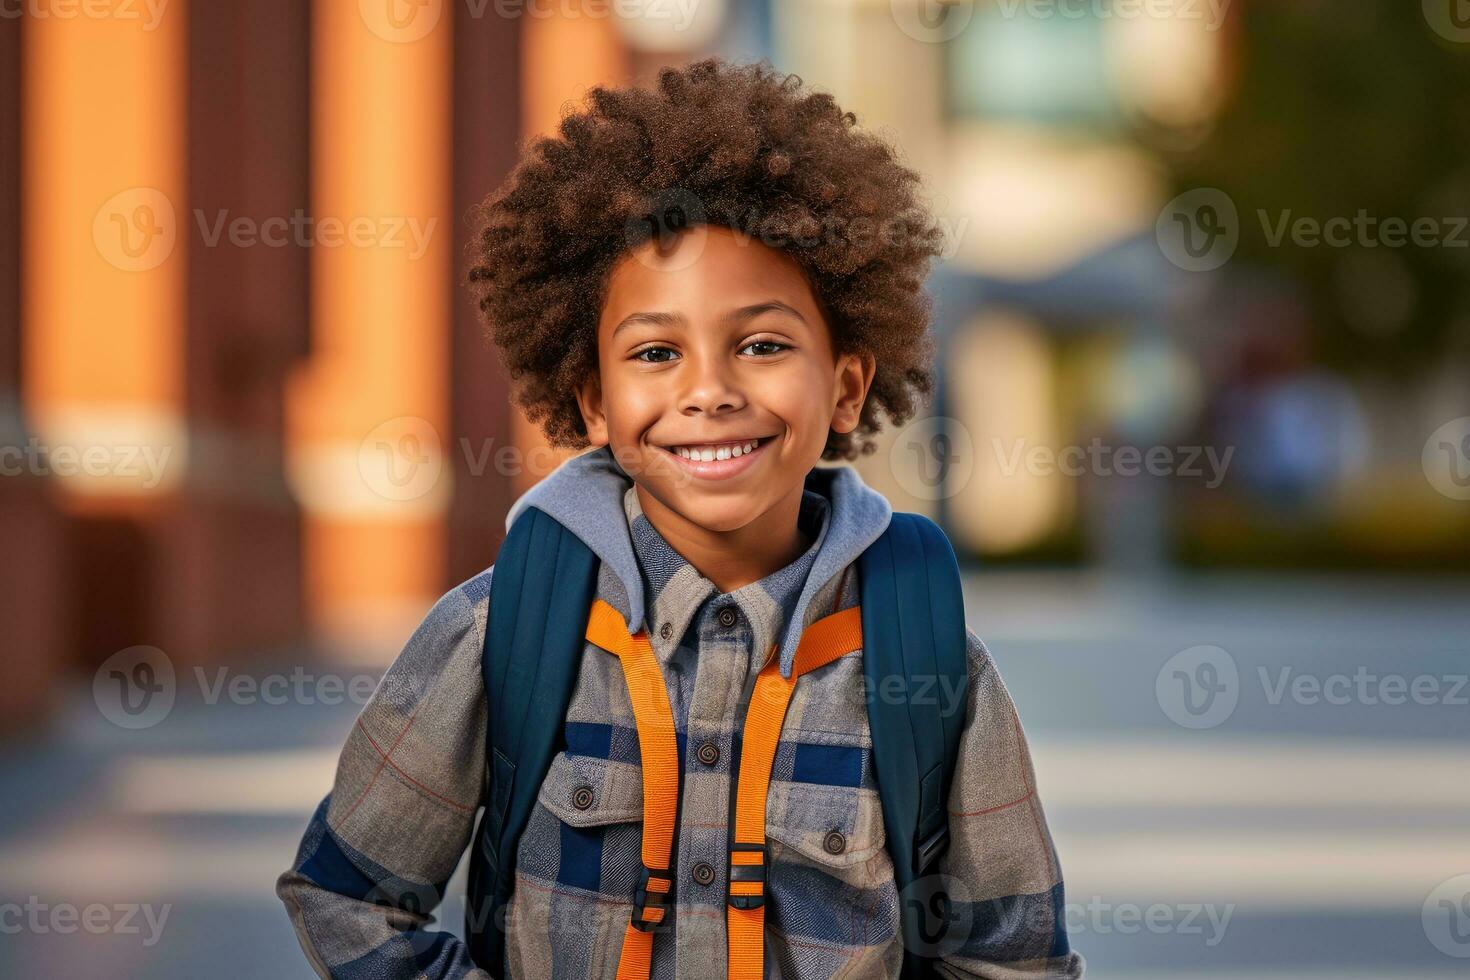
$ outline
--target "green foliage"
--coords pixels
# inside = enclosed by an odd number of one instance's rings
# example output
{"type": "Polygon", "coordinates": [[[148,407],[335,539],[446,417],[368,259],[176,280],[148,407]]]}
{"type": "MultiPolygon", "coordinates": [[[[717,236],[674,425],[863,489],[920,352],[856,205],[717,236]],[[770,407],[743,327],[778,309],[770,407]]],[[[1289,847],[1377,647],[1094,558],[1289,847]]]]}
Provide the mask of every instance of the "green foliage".
{"type": "Polygon", "coordinates": [[[1349,3],[1306,2],[1241,4],[1229,44],[1233,75],[1231,96],[1208,139],[1186,152],[1167,155],[1179,189],[1214,186],[1232,196],[1240,216],[1241,238],[1233,269],[1248,263],[1279,271],[1305,291],[1319,348],[1327,360],[1345,365],[1400,368],[1441,356],[1470,319],[1470,230],[1459,225],[1470,216],[1470,44],[1454,44],[1432,31],[1415,0],[1353,0],[1349,3]],[[1458,245],[1389,247],[1354,228],[1350,245],[1305,247],[1288,236],[1274,245],[1270,239],[1287,219],[1374,218],[1433,219],[1437,241],[1458,235],[1458,245]]]}

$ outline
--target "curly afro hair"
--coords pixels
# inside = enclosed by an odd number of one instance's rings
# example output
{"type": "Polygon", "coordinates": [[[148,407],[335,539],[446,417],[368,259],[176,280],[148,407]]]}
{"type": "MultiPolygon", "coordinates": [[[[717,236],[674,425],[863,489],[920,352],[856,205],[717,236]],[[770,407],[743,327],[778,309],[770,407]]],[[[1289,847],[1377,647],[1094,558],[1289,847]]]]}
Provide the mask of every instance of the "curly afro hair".
{"type": "Polygon", "coordinates": [[[932,258],[940,254],[944,234],[915,196],[920,179],[882,138],[856,128],[856,118],[825,93],[804,90],[799,76],[779,73],[767,63],[737,64],[710,58],[660,72],[656,89],[592,87],[585,109],[563,116],[556,138],[536,138],[506,182],[476,209],[468,283],[516,390],[516,400],[554,445],[581,449],[589,443],[574,389],[597,370],[597,325],[609,270],[625,251],[694,223],[724,226],[790,253],[802,266],[831,328],[837,353],[870,353],[876,361],[875,377],[853,433],[829,432],[823,460],[851,459],[874,452],[880,411],[899,426],[933,393],[930,301],[922,286],[932,258]]]}

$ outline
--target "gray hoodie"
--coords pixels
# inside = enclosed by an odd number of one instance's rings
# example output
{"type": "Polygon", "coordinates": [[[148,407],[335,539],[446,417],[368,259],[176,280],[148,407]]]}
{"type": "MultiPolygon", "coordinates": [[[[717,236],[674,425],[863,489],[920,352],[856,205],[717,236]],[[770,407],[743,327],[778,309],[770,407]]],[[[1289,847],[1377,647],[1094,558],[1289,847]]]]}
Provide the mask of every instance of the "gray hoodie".
{"type": "MultiPolygon", "coordinates": [[[[575,532],[600,558],[597,595],[624,615],[631,632],[646,628],[674,709],[681,753],[679,820],[674,849],[674,928],[653,941],[652,976],[661,980],[716,980],[725,976],[728,818],[743,692],[767,649],[779,646],[781,672],[789,677],[802,630],[825,615],[858,604],[855,558],[887,528],[891,507],[849,467],[818,467],[808,475],[799,520],[814,542],[800,559],[756,583],[722,595],[651,528],[628,478],[604,448],[573,457],[515,502],[506,524],[535,505],[575,532]]],[[[276,885],[310,962],[323,977],[485,977],[461,941],[432,927],[428,914],[445,899],[448,882],[471,839],[484,787],[487,704],[479,670],[494,567],[450,591],[435,605],[389,670],[346,741],[333,785],[305,832],[294,863],[276,885]]],[[[860,648],[800,677],[786,711],[769,786],[766,816],[770,863],[765,951],[768,977],[897,977],[902,953],[896,891],[873,768],[860,648]]],[[[614,977],[641,859],[642,777],[635,723],[619,658],[588,642],[564,723],[564,748],[555,755],[519,844],[506,947],[506,974],[517,978],[614,977]]],[[[970,681],[956,777],[948,798],[951,843],[937,870],[948,877],[955,926],[940,950],[942,975],[954,978],[1078,977],[1083,963],[1066,945],[1061,875],[1036,790],[1027,746],[1012,703],[982,643],[967,630],[970,681]]],[[[457,925],[463,907],[455,903],[442,918],[457,925]]]]}

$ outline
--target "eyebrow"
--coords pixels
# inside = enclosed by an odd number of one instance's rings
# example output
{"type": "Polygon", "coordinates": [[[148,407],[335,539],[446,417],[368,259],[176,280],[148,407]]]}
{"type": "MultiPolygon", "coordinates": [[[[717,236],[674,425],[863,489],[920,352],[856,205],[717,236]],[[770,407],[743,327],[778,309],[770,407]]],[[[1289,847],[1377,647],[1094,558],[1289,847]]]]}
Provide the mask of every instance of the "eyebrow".
{"type": "MultiPolygon", "coordinates": [[[[787,303],[773,299],[741,307],[726,314],[722,319],[724,323],[735,323],[748,320],[765,313],[774,312],[785,313],[804,323],[806,319],[801,313],[787,303]]],[[[686,320],[680,314],[656,311],[642,311],[632,313],[622,319],[614,329],[612,336],[615,337],[624,327],[639,324],[658,326],[682,326],[686,320]]]]}

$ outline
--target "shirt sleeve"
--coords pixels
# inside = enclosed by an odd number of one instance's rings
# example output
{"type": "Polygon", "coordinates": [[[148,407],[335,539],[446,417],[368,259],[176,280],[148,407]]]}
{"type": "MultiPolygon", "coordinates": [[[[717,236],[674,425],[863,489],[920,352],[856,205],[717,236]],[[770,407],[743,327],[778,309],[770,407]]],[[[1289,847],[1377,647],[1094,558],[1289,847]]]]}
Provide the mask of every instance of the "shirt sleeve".
{"type": "Polygon", "coordinates": [[[937,870],[952,899],[950,928],[939,944],[937,974],[953,980],[1021,980],[1025,978],[1079,978],[1085,966],[1081,955],[1071,951],[1066,933],[1064,889],[1060,867],[1038,794],[1028,746],[1013,703],[983,642],[967,629],[969,676],[965,724],[948,804],[950,847],[940,858],[937,870]]]}
{"type": "Polygon", "coordinates": [[[449,933],[427,928],[470,838],[484,783],[486,708],[480,665],[492,568],[444,595],[425,617],[359,714],[341,752],[332,787],[311,818],[292,867],[279,877],[275,891],[286,907],[308,961],[320,976],[338,978],[489,978],[489,973],[475,966],[464,943],[449,933]]]}

